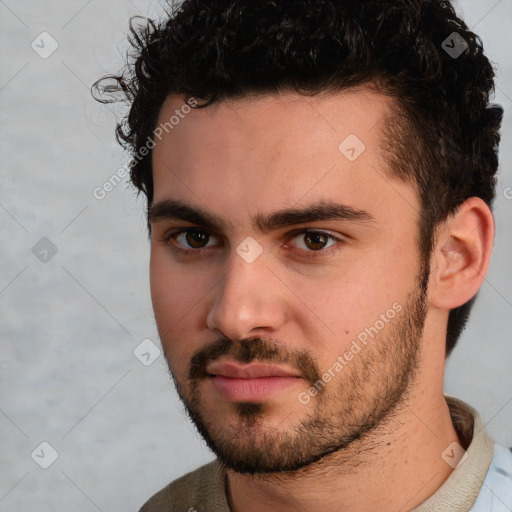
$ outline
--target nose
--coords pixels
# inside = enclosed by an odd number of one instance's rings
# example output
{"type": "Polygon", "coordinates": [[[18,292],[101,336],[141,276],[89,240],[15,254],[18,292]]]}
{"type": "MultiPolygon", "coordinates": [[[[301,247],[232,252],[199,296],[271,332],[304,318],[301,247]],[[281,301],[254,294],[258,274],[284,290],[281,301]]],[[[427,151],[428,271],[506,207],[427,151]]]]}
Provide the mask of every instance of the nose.
{"type": "Polygon", "coordinates": [[[228,264],[228,270],[222,281],[214,288],[212,302],[207,317],[207,325],[209,329],[214,330],[233,340],[239,340],[263,334],[267,335],[278,330],[284,324],[286,317],[286,301],[282,284],[267,266],[263,255],[250,264],[234,252],[228,264]]]}

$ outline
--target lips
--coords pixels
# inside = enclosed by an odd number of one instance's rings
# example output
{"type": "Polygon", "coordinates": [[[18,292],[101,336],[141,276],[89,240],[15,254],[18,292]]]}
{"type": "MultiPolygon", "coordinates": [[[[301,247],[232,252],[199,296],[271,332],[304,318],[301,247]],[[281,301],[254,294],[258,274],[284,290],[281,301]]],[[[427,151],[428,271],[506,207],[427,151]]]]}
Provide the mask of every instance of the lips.
{"type": "Polygon", "coordinates": [[[230,402],[243,402],[262,403],[272,399],[280,393],[301,381],[301,376],[295,371],[283,368],[275,365],[255,363],[247,365],[242,365],[232,362],[215,362],[208,366],[207,371],[214,388],[221,398],[230,402]]]}
{"type": "Polygon", "coordinates": [[[255,363],[247,365],[243,365],[233,362],[215,362],[208,366],[207,373],[211,376],[219,376],[228,378],[245,379],[254,379],[270,377],[301,377],[301,375],[294,371],[285,369],[276,365],[255,363]]]}

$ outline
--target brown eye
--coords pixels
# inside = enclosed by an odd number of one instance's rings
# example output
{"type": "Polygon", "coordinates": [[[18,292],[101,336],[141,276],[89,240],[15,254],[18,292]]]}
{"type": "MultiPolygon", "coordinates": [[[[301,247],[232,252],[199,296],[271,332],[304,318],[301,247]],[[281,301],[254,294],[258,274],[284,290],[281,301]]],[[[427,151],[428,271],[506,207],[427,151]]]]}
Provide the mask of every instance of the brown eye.
{"type": "Polygon", "coordinates": [[[329,242],[331,237],[325,233],[317,232],[308,232],[303,235],[304,244],[307,248],[311,250],[321,250],[325,248],[329,242]]]}
{"type": "Polygon", "coordinates": [[[331,249],[334,250],[342,244],[343,240],[325,231],[309,230],[303,230],[295,234],[290,241],[295,248],[304,252],[304,254],[318,252],[321,254],[325,254],[322,251],[331,249]]]}
{"type": "Polygon", "coordinates": [[[197,249],[205,247],[208,243],[210,239],[210,235],[207,232],[198,230],[188,230],[185,234],[185,239],[187,244],[192,248],[197,249]]]}

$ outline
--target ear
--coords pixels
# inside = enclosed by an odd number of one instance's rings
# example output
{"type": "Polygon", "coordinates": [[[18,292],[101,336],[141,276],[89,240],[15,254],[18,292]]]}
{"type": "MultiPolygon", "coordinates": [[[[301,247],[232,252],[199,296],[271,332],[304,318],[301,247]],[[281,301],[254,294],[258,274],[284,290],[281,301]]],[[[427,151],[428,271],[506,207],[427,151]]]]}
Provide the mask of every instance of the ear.
{"type": "Polygon", "coordinates": [[[429,284],[429,301],[431,306],[443,310],[448,310],[461,306],[476,295],[483,282],[489,266],[493,244],[495,228],[493,215],[486,203],[479,198],[473,197],[465,201],[454,214],[450,216],[439,227],[437,233],[437,241],[433,250],[431,260],[431,272],[429,284]]]}

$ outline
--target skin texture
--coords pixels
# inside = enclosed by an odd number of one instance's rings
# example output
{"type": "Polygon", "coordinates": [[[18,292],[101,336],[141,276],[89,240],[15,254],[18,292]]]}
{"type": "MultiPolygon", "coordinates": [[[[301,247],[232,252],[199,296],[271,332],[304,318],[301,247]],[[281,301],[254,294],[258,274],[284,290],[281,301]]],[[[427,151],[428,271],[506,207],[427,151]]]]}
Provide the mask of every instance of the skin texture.
{"type": "MultiPolygon", "coordinates": [[[[180,395],[203,436],[228,468],[228,496],[233,512],[260,510],[386,511],[410,510],[436,491],[452,470],[440,457],[444,449],[457,439],[443,395],[446,326],[449,310],[464,303],[477,292],[487,269],[494,231],[492,215],[482,200],[471,198],[439,227],[437,243],[429,263],[431,272],[428,283],[419,257],[417,220],[420,205],[413,185],[393,179],[379,151],[384,117],[393,107],[393,101],[367,88],[310,97],[289,93],[225,101],[190,113],[156,144],[153,154],[154,204],[175,200],[215,217],[216,226],[166,216],[164,208],[155,208],[152,218],[151,291],[157,324],[169,367],[180,395]],[[209,363],[227,361],[271,361],[294,375],[292,381],[263,400],[225,398],[208,375],[209,363]],[[371,218],[314,220],[269,229],[262,220],[277,211],[328,203],[343,204],[371,218]],[[366,145],[359,157],[352,162],[337,147],[352,133],[366,145]],[[356,351],[351,343],[366,329],[378,325],[377,333],[356,351]],[[330,370],[331,378],[318,393],[309,392],[314,382],[330,370]],[[242,257],[239,248],[262,251],[251,264],[242,257]],[[323,238],[308,238],[303,229],[322,231],[323,238]],[[346,362],[341,370],[332,369],[341,354],[346,362]],[[188,242],[206,241],[206,247],[193,249],[188,242]],[[319,240],[327,246],[321,251],[311,250],[319,240]],[[193,228],[193,238],[177,231],[193,228]],[[385,315],[395,305],[393,319],[385,315]],[[247,236],[258,243],[246,246],[247,236]]],[[[159,122],[165,122],[185,101],[171,96],[162,107],[159,122]]]]}

